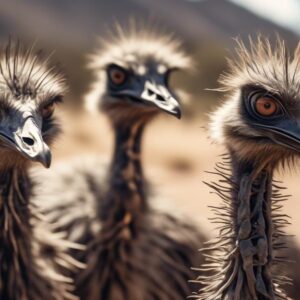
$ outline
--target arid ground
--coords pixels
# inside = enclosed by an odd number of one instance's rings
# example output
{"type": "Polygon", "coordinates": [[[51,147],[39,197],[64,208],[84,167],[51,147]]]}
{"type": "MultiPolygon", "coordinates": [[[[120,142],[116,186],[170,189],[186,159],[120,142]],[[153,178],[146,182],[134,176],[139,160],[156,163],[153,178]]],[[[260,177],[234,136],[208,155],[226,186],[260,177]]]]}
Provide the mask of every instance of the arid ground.
{"type": "MultiPolygon", "coordinates": [[[[222,159],[218,156],[225,152],[221,146],[212,144],[205,129],[206,121],[200,119],[192,121],[180,120],[165,115],[152,122],[146,130],[143,147],[144,153],[145,172],[155,191],[160,197],[162,202],[166,199],[171,202],[170,211],[179,211],[186,214],[187,218],[195,218],[210,236],[214,235],[213,226],[207,219],[213,215],[207,205],[214,205],[220,201],[216,195],[210,193],[210,189],[202,181],[214,180],[214,176],[204,172],[213,170],[215,162],[222,159]]],[[[72,114],[62,113],[64,133],[57,142],[54,151],[54,163],[76,156],[81,156],[94,154],[104,156],[108,161],[112,151],[113,134],[105,117],[98,115],[93,116],[83,113],[72,114]]],[[[283,180],[288,193],[293,195],[285,204],[285,213],[291,216],[292,225],[288,229],[289,233],[294,234],[300,245],[300,193],[299,182],[300,174],[299,167],[276,175],[276,179],[283,180]]]]}

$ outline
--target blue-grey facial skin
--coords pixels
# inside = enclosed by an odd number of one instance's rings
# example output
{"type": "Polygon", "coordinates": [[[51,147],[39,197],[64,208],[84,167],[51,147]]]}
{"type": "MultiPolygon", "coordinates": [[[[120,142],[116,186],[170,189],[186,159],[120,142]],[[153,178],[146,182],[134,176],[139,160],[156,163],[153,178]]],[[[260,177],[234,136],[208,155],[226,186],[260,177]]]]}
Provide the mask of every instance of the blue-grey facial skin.
{"type": "Polygon", "coordinates": [[[30,99],[18,99],[18,100],[9,102],[6,108],[2,107],[0,122],[0,139],[1,143],[0,146],[2,150],[17,152],[26,159],[39,162],[48,168],[51,163],[51,153],[46,143],[44,142],[42,130],[43,123],[43,119],[41,115],[40,110],[36,103],[30,99]]]}
{"type": "Polygon", "coordinates": [[[66,90],[65,79],[62,71],[54,64],[49,65],[51,56],[47,56],[41,51],[36,51],[33,44],[29,49],[23,45],[18,41],[9,41],[7,45],[0,53],[0,147],[1,165],[3,164],[7,167],[12,167],[17,164],[21,166],[31,161],[36,161],[42,163],[45,167],[49,167],[51,162],[51,155],[48,145],[55,137],[59,130],[52,115],[54,111],[55,104],[62,101],[62,98],[66,90]]]}
{"type": "Polygon", "coordinates": [[[273,95],[261,89],[251,94],[247,94],[247,89],[243,96],[245,105],[242,114],[249,120],[248,125],[261,132],[262,136],[264,136],[273,143],[295,151],[300,153],[300,105],[296,102],[292,100],[288,101],[290,99],[285,99],[284,104],[280,96],[273,95]],[[269,116],[262,116],[255,110],[255,102],[261,98],[268,99],[274,103],[276,107],[275,113],[269,116]]]}
{"type": "Polygon", "coordinates": [[[268,138],[276,144],[283,146],[295,151],[300,152],[300,124],[294,120],[282,120],[272,125],[255,123],[253,126],[263,131],[268,138]]]}
{"type": "Polygon", "coordinates": [[[181,116],[181,112],[180,105],[174,94],[168,86],[168,82],[169,72],[161,74],[152,66],[148,65],[144,74],[138,74],[131,70],[126,69],[116,65],[110,65],[107,69],[107,87],[108,93],[111,98],[111,101],[127,101],[131,102],[132,106],[142,106],[155,108],[158,111],[162,111],[180,118],[181,116]],[[123,82],[117,84],[113,82],[112,72],[121,72],[124,78],[123,82]]]}

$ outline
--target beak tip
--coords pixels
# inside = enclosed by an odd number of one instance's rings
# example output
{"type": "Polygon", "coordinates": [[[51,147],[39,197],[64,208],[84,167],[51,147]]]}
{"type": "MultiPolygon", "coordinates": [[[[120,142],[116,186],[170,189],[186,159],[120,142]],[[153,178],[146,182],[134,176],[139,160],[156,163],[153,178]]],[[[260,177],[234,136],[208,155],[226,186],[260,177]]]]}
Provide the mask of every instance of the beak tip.
{"type": "Polygon", "coordinates": [[[52,159],[51,154],[49,151],[49,156],[48,154],[45,160],[45,163],[44,164],[45,168],[48,168],[46,169],[50,168],[52,159]]]}
{"type": "Polygon", "coordinates": [[[181,119],[182,114],[180,108],[179,107],[174,110],[174,115],[177,119],[181,119]]]}
{"type": "Polygon", "coordinates": [[[47,151],[46,151],[40,155],[37,159],[37,161],[39,161],[44,167],[48,169],[51,165],[52,157],[50,150],[49,150],[47,151]]]}
{"type": "Polygon", "coordinates": [[[44,167],[48,169],[50,168],[51,164],[52,163],[47,163],[43,165],[45,166],[44,167]]]}

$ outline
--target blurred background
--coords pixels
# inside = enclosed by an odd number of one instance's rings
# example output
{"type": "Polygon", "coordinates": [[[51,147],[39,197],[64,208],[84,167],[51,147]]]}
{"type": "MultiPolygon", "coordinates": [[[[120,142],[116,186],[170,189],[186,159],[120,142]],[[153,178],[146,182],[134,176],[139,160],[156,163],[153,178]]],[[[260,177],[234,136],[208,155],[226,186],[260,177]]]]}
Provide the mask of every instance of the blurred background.
{"type": "MultiPolygon", "coordinates": [[[[155,120],[147,130],[144,143],[145,172],[158,194],[172,202],[170,209],[182,212],[189,218],[195,218],[205,229],[207,233],[213,235],[212,227],[207,218],[213,215],[206,206],[219,201],[202,182],[213,178],[203,171],[213,169],[215,163],[224,151],[221,147],[211,143],[205,129],[207,122],[207,113],[217,106],[223,95],[204,89],[218,87],[217,78],[226,68],[225,58],[233,51],[235,44],[232,38],[239,37],[246,40],[249,35],[260,33],[269,37],[274,41],[276,34],[284,38],[289,48],[293,50],[299,40],[300,28],[300,1],[294,0],[124,0],[0,0],[0,44],[6,43],[9,35],[21,38],[26,44],[37,40],[37,45],[50,52],[55,49],[55,59],[61,63],[68,77],[70,91],[64,104],[61,108],[60,117],[63,123],[64,133],[55,145],[54,162],[77,155],[81,156],[93,154],[105,156],[109,160],[112,144],[112,133],[105,117],[100,115],[91,116],[82,110],[83,97],[93,79],[92,75],[85,67],[87,61],[86,56],[95,49],[97,36],[106,36],[110,34],[115,21],[125,25],[131,17],[165,31],[173,32],[182,40],[187,52],[192,56],[195,65],[194,72],[177,74],[172,80],[172,85],[184,89],[190,96],[188,102],[184,102],[184,118],[180,121],[167,116],[155,120]]],[[[289,230],[300,243],[300,208],[299,171],[293,169],[288,175],[284,173],[284,181],[293,196],[285,205],[285,210],[292,218],[292,224],[289,230]]],[[[283,179],[283,174],[277,174],[278,179],[283,179]]]]}

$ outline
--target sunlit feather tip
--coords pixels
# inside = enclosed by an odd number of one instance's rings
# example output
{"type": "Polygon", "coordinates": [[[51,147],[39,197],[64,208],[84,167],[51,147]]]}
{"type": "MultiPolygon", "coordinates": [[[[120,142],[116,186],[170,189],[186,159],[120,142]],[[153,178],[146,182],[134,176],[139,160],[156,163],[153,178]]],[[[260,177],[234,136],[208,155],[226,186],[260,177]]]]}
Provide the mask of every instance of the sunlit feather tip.
{"type": "Polygon", "coordinates": [[[106,79],[104,71],[107,66],[111,64],[117,64],[125,68],[131,69],[139,66],[144,67],[147,63],[151,61],[158,67],[160,66],[166,70],[175,69],[187,69],[191,67],[191,60],[183,49],[181,41],[175,38],[172,34],[162,33],[157,29],[147,26],[142,26],[132,21],[126,30],[119,24],[115,23],[115,28],[110,34],[109,38],[98,40],[99,47],[94,53],[89,56],[89,60],[88,67],[93,70],[96,79],[91,88],[89,93],[85,97],[85,105],[88,111],[93,112],[97,111],[97,108],[106,85],[106,79]]]}
{"type": "Polygon", "coordinates": [[[231,91],[244,86],[253,84],[257,86],[258,82],[260,86],[276,93],[298,94],[300,90],[300,71],[299,67],[300,61],[300,42],[293,55],[291,55],[284,41],[279,36],[273,45],[269,39],[259,36],[256,38],[249,37],[249,47],[247,47],[245,43],[239,39],[236,40],[237,45],[235,50],[235,58],[228,58],[229,71],[220,76],[220,81],[224,91],[231,91]]]}
{"type": "Polygon", "coordinates": [[[44,55],[42,51],[35,51],[35,44],[32,44],[31,47],[27,48],[18,40],[12,40],[10,39],[7,45],[0,50],[0,92],[6,95],[12,95],[17,98],[24,96],[29,96],[34,97],[39,94],[64,94],[66,90],[65,78],[61,70],[56,65],[50,64],[52,54],[48,55],[44,55]]]}

